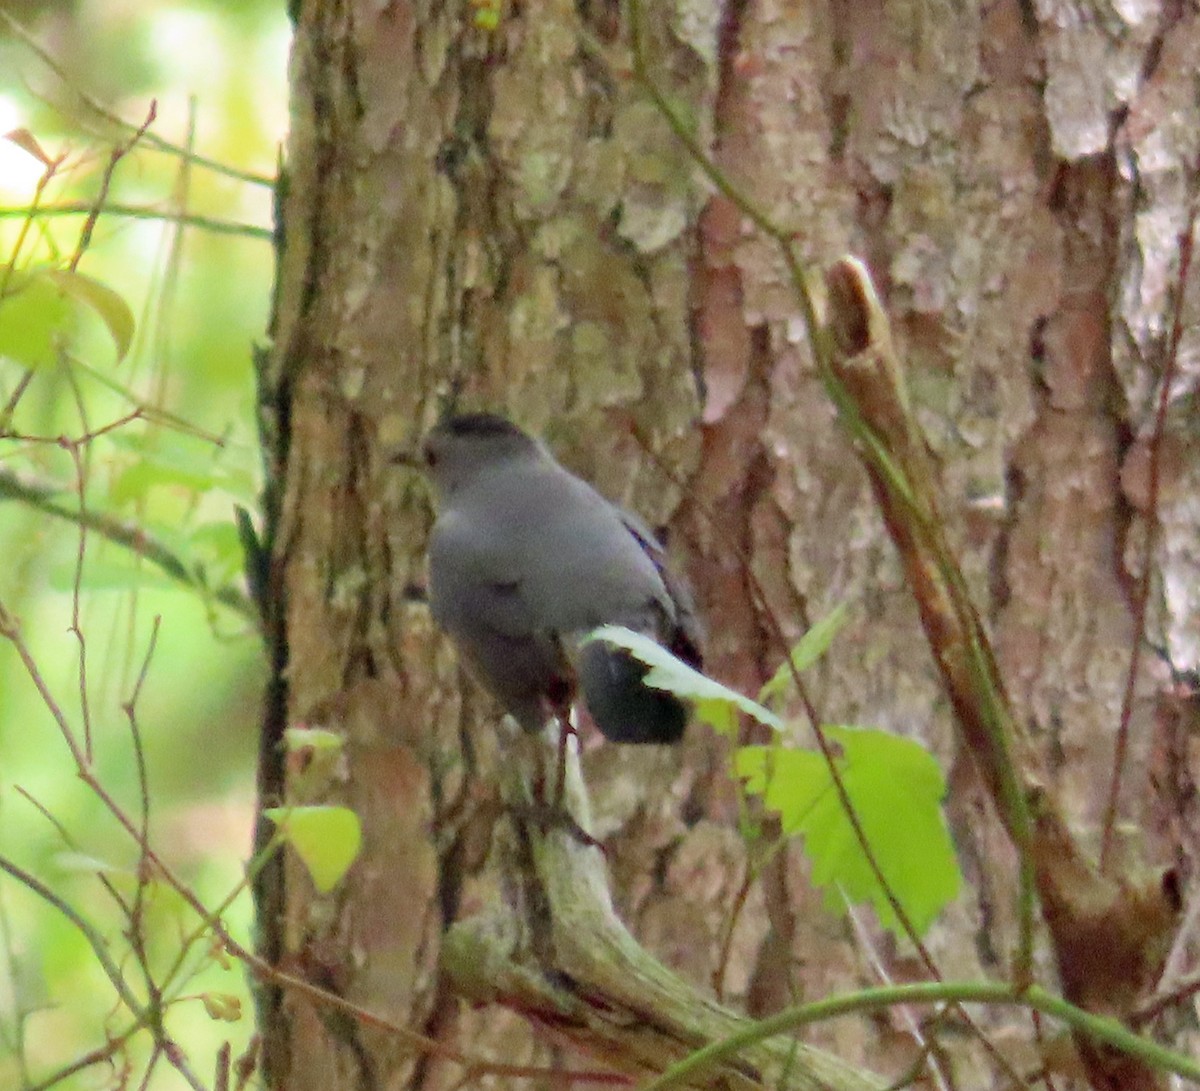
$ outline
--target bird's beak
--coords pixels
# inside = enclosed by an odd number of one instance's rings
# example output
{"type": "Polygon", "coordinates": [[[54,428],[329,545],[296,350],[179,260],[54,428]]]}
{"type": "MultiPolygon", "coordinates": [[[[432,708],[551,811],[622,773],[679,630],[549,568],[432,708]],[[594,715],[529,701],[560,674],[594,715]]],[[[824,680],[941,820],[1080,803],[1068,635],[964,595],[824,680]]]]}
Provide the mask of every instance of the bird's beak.
{"type": "Polygon", "coordinates": [[[395,447],[386,455],[388,464],[418,469],[424,469],[424,460],[420,450],[407,447],[395,447]]]}

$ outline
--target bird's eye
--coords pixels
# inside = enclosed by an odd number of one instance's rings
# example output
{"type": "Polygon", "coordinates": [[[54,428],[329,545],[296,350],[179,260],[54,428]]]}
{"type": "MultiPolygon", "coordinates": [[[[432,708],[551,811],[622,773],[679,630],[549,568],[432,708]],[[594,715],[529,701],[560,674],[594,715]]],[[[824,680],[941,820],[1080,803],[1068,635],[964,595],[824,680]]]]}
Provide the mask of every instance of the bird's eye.
{"type": "Polygon", "coordinates": [[[438,461],[438,456],[435,450],[428,446],[423,449],[423,458],[426,466],[432,468],[436,466],[438,461]]]}

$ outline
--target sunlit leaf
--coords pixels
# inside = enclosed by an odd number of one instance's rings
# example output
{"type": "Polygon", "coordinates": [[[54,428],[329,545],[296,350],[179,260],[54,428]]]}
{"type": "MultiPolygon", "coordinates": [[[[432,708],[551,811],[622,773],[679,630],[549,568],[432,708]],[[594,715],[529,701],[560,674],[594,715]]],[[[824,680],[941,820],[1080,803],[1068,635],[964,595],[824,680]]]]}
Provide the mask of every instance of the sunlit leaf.
{"type": "Polygon", "coordinates": [[[348,808],[337,806],[297,806],[265,809],[263,814],[276,824],[284,838],[292,847],[305,865],[318,891],[325,894],[334,888],[355,860],[361,847],[361,827],[357,814],[348,808]]]}
{"type": "Polygon", "coordinates": [[[620,626],[603,626],[590,633],[585,641],[600,640],[625,649],[650,668],[644,679],[646,685],[671,692],[693,704],[697,718],[725,734],[735,734],[738,709],[760,722],[777,730],[783,730],[783,723],[773,712],[747,697],[709,678],[680,660],[650,638],[620,626]]]}
{"type": "Polygon", "coordinates": [[[51,364],[55,360],[56,347],[62,338],[73,331],[74,308],[72,303],[47,277],[23,271],[15,271],[9,274],[4,296],[0,300],[0,356],[8,357],[24,367],[39,368],[51,364]]]}
{"type": "Polygon", "coordinates": [[[759,692],[759,701],[766,702],[782,695],[794,683],[793,672],[804,672],[827,652],[835,636],[845,623],[848,611],[846,604],[842,603],[808,629],[789,655],[790,665],[786,662],[780,666],[759,692]]]}
{"type": "Polygon", "coordinates": [[[242,1004],[240,998],[230,994],[209,992],[201,995],[201,999],[207,1013],[213,1020],[232,1023],[240,1021],[242,1017],[242,1004]]]}
{"type": "Polygon", "coordinates": [[[127,353],[133,337],[135,326],[134,316],[124,298],[116,291],[100,281],[74,270],[66,269],[46,269],[41,272],[65,294],[89,308],[101,318],[108,330],[117,349],[117,357],[120,361],[127,353]]]}
{"type": "Polygon", "coordinates": [[[42,267],[8,273],[4,297],[0,302],[0,355],[7,356],[28,367],[43,367],[54,360],[56,347],[74,332],[74,319],[82,308],[97,316],[105,325],[116,347],[119,360],[127,353],[134,331],[134,318],[128,305],[118,293],[96,279],[73,270],[42,267]]]}
{"type": "MultiPolygon", "coordinates": [[[[842,751],[837,763],[850,800],[883,877],[919,934],[923,933],[961,888],[962,878],[940,804],[946,790],[943,775],[931,755],[915,741],[879,731],[845,727],[825,727],[826,734],[842,751]]],[[[803,835],[805,850],[812,863],[812,880],[824,889],[824,906],[834,912],[842,911],[839,889],[852,902],[870,902],[884,927],[900,935],[900,923],[875,875],[841,803],[824,757],[817,752],[767,747],[743,747],[735,755],[736,770],[750,792],[762,795],[767,806],[778,812],[786,835],[803,835]]]]}

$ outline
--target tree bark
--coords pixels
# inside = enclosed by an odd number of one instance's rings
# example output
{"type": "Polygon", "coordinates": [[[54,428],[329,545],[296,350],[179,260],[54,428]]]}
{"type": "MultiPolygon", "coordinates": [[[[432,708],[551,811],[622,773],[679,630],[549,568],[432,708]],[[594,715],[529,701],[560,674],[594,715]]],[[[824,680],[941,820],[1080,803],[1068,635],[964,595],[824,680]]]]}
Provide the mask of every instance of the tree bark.
{"type": "MultiPolygon", "coordinates": [[[[783,657],[751,590],[743,555],[789,638],[843,601],[854,618],[810,680],[824,720],[872,724],[922,739],[951,773],[950,817],[971,884],[928,941],[948,977],[1004,975],[1015,936],[1013,854],[968,750],[961,745],[903,573],[860,468],[815,373],[795,298],[775,251],[701,177],[631,74],[628,13],[609,3],[507,5],[494,32],[472,26],[471,7],[296,0],[291,131],[280,193],[277,301],[259,382],[267,466],[264,604],[273,665],[259,774],[264,800],[344,801],[363,818],[364,852],[339,890],[320,897],[290,858],[264,872],[257,887],[263,950],[271,962],[383,1018],[475,1057],[544,1065],[553,1054],[541,1032],[501,1003],[468,1009],[460,996],[500,998],[440,962],[446,935],[477,936],[485,913],[530,911],[512,888],[522,875],[519,829],[500,796],[505,737],[418,600],[430,500],[420,479],[388,463],[395,446],[412,448],[452,391],[469,405],[507,411],[607,494],[668,529],[709,617],[711,673],[752,692],[783,657]],[[347,739],[342,763],[314,779],[282,757],[281,731],[295,722],[331,728],[347,739]]],[[[1057,801],[1098,852],[1137,619],[1144,532],[1156,528],[1147,640],[1132,697],[1119,817],[1134,828],[1114,858],[1130,872],[1170,865],[1186,888],[1195,870],[1196,758],[1185,679],[1200,666],[1198,457],[1188,429],[1197,376],[1194,280],[1189,284],[1162,442],[1150,457],[1200,138],[1191,78],[1200,59],[1198,19],[1179,7],[827,0],[822,4],[648,5],[651,71],[739,187],[793,231],[806,259],[821,267],[846,251],[863,257],[880,287],[936,468],[946,529],[998,651],[999,668],[1057,801]]],[[[722,745],[699,729],[675,752],[585,746],[593,834],[605,840],[615,912],[642,945],[684,980],[754,1014],[875,981],[872,961],[901,981],[920,969],[864,919],[869,951],[808,885],[798,849],[779,856],[730,917],[747,869],[722,745]]],[[[270,1087],[452,1087],[462,1066],[335,1009],[265,983],[260,1006],[270,1087]]],[[[916,1054],[911,1027],[899,1013],[812,1027],[804,1040],[837,1054],[844,1086],[870,1086],[857,1064],[895,1077],[916,1054]]],[[[948,1047],[962,1087],[1001,1086],[991,1058],[970,1043],[948,1047]]],[[[1040,1064],[1022,1023],[983,1013],[1018,1070],[1040,1064]]],[[[643,1074],[654,1064],[609,1042],[606,1059],[643,1074]]],[[[557,1026],[553,1044],[596,1045],[557,1026]]],[[[1052,983],[1058,970],[1047,952],[1035,969],[1052,983]]],[[[1186,938],[1176,941],[1175,969],[1189,966],[1186,938]]]]}

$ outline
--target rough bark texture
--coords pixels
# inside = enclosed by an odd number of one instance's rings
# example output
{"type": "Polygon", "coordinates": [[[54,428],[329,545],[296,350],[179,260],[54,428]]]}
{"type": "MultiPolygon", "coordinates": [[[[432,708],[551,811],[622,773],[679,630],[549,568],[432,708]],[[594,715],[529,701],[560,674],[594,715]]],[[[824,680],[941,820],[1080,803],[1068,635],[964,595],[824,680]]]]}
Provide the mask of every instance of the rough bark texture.
{"type": "MultiPolygon", "coordinates": [[[[508,5],[494,34],[471,27],[469,6],[300,0],[294,9],[293,118],[280,211],[281,249],[274,342],[262,374],[269,472],[269,627],[278,669],[263,746],[263,794],[285,792],[277,733],[290,722],[327,726],[346,735],[345,760],[305,795],[352,805],[364,819],[365,850],[342,890],[319,898],[292,864],[259,883],[264,949],[275,961],[379,1015],[486,1058],[546,1064],[552,1053],[512,1011],[462,1006],[437,971],[442,935],[450,924],[512,900],[493,835],[500,817],[495,724],[408,588],[419,584],[430,509],[423,484],[386,464],[389,446],[414,443],[449,386],[545,435],[567,464],[671,533],[709,616],[711,672],[752,690],[780,661],[737,556],[746,555],[789,634],[844,601],[855,616],[812,681],[823,718],[876,725],[926,741],[952,774],[951,819],[971,886],[935,927],[929,944],[948,978],[1004,974],[1014,939],[1014,855],[955,734],[903,575],[868,488],[813,371],[795,301],[776,255],[723,198],[713,197],[630,76],[627,16],[614,2],[508,5]]],[[[656,80],[689,110],[718,160],[822,265],[846,250],[864,257],[880,286],[940,476],[943,516],[995,641],[1010,695],[1074,824],[1098,845],[1135,628],[1136,585],[1152,492],[1150,447],[1200,141],[1200,20],[1182,5],[950,0],[679,3],[648,5],[656,80]]],[[[685,978],[757,1013],[874,981],[878,961],[896,981],[920,974],[913,957],[874,932],[870,953],[808,886],[798,851],[781,858],[752,888],[721,952],[746,865],[721,746],[695,731],[677,753],[589,748],[583,762],[619,914],[642,944],[685,978]]],[[[1130,747],[1121,800],[1123,869],[1170,864],[1194,890],[1197,738],[1178,676],[1200,666],[1200,467],[1193,431],[1200,357],[1191,284],[1159,466],[1149,642],[1131,707],[1130,747]]],[[[293,994],[263,993],[272,1087],[451,1087],[462,1070],[293,994]]],[[[894,1076],[916,1053],[900,1014],[810,1027],[805,1040],[894,1076]]],[[[1009,1014],[980,1016],[1018,1071],[1038,1066],[1030,1039],[1009,1014]]],[[[949,1041],[960,1087],[1001,1086],[991,1061],[975,1046],[949,1041]]],[[[1186,935],[1172,955],[1174,973],[1191,966],[1186,935]]],[[[1048,951],[1037,972],[1055,980],[1048,951]]]]}

